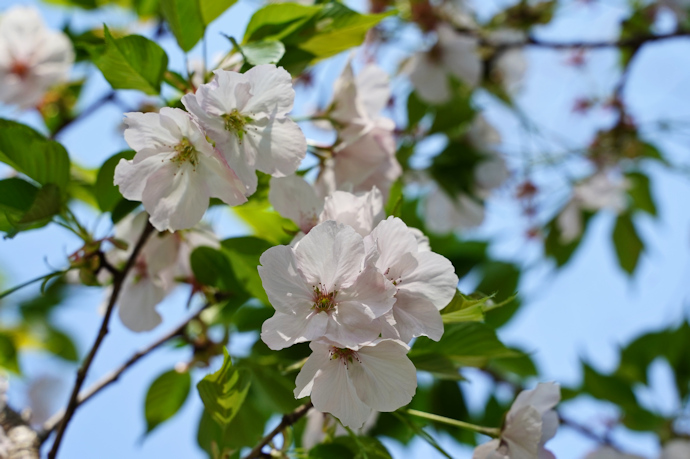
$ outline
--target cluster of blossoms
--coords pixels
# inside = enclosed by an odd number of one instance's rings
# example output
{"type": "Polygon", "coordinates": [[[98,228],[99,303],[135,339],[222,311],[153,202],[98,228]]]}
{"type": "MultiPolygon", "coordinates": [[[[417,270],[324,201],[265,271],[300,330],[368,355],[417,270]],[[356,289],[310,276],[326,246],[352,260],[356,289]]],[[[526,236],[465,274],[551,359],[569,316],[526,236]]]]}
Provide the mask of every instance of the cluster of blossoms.
{"type": "Polygon", "coordinates": [[[287,116],[294,102],[294,92],[290,75],[284,69],[269,65],[259,65],[243,74],[231,71],[217,70],[213,81],[200,86],[195,94],[187,94],[181,100],[188,111],[175,108],[162,108],[159,113],[126,113],[125,141],[137,152],[132,161],[121,160],[115,171],[115,183],[125,198],[141,202],[149,214],[152,225],[160,231],[172,231],[191,228],[200,221],[209,205],[209,198],[215,197],[232,206],[244,203],[257,187],[256,170],[278,177],[285,176],[295,172],[306,153],[306,140],[298,125],[287,116]]]}
{"type": "MultiPolygon", "coordinates": [[[[416,373],[414,365],[407,357],[408,341],[422,335],[438,341],[444,333],[440,310],[450,302],[456,291],[458,279],[450,261],[430,250],[418,231],[407,227],[400,219],[393,217],[384,220],[383,203],[380,191],[374,188],[368,192],[355,194],[338,190],[330,194],[323,201],[295,199],[281,202],[273,201],[275,206],[286,215],[294,217],[304,233],[290,246],[278,246],[270,249],[261,256],[259,271],[266,292],[277,313],[263,324],[261,338],[271,349],[278,350],[298,343],[311,341],[310,346],[313,352],[297,377],[295,393],[296,398],[310,396],[316,410],[333,414],[347,427],[360,428],[374,411],[392,411],[409,403],[416,390],[416,373]],[[308,204],[303,211],[299,206],[304,200],[308,204]]],[[[273,179],[276,188],[292,186],[308,194],[310,186],[300,178],[273,179]]]]}
{"type": "Polygon", "coordinates": [[[392,184],[402,173],[402,169],[395,156],[396,144],[394,136],[395,124],[392,119],[384,117],[381,113],[390,99],[389,77],[382,69],[373,64],[368,64],[355,76],[350,61],[335,83],[333,97],[325,116],[337,131],[338,139],[329,156],[323,160],[322,169],[316,184],[322,196],[336,190],[343,190],[357,192],[370,190],[375,186],[386,196],[392,184]]]}
{"type": "MultiPolygon", "coordinates": [[[[161,323],[161,317],[156,310],[156,306],[174,289],[178,281],[183,281],[193,285],[194,281],[189,259],[192,252],[196,247],[204,246],[219,248],[220,244],[218,238],[205,226],[199,225],[192,229],[185,231],[155,233],[146,242],[124,282],[119,299],[118,313],[122,323],[132,331],[139,332],[151,330],[161,323]]],[[[106,254],[107,260],[114,266],[118,268],[125,264],[144,229],[147,216],[144,211],[135,216],[129,215],[115,227],[115,237],[129,245],[127,250],[114,249],[106,254]]],[[[105,297],[110,298],[111,292],[109,288],[105,297]]]]}
{"type": "Polygon", "coordinates": [[[16,6],[5,11],[0,17],[0,102],[26,108],[36,106],[51,87],[67,79],[75,58],[71,42],[63,32],[47,29],[38,11],[34,7],[16,6]]]}

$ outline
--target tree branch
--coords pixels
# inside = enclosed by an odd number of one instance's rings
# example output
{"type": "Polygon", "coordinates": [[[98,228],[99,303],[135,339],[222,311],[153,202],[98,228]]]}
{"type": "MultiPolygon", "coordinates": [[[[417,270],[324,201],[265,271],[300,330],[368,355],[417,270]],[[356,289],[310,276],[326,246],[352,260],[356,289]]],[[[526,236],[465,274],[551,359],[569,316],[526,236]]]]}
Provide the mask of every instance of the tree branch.
{"type": "Polygon", "coordinates": [[[260,457],[262,456],[262,449],[276,436],[285,429],[295,423],[305,415],[313,406],[311,401],[299,407],[292,412],[284,415],[279,425],[266,435],[250,452],[244,459],[250,459],[260,457]]]}
{"type": "Polygon", "coordinates": [[[116,95],[116,91],[110,91],[95,101],[72,118],[66,120],[58,126],[52,134],[51,138],[55,138],[66,128],[85,117],[86,117],[95,112],[105,105],[105,104],[115,100],[116,95]]]}
{"type": "MultiPolygon", "coordinates": [[[[199,317],[204,310],[211,306],[210,302],[201,307],[196,313],[185,320],[178,326],[161,337],[146,347],[141,349],[134,354],[125,362],[116,369],[109,373],[93,385],[80,393],[77,399],[77,406],[83,404],[102,390],[111,384],[117,381],[121,375],[142,358],[158,348],[170,340],[182,334],[189,323],[199,317]]],[[[65,416],[65,410],[61,410],[46,421],[43,426],[43,430],[39,435],[44,442],[65,416]]]]}
{"type": "Polygon", "coordinates": [[[21,415],[1,401],[2,409],[0,409],[0,425],[9,441],[9,445],[7,449],[7,459],[40,459],[40,441],[38,435],[21,415]]]}
{"type": "Polygon", "coordinates": [[[673,33],[657,35],[647,34],[620,40],[606,41],[591,41],[569,42],[555,42],[543,41],[530,36],[525,42],[519,43],[500,44],[496,47],[503,48],[518,47],[524,45],[528,45],[547,48],[560,49],[585,49],[608,48],[638,48],[646,43],[651,42],[690,36],[690,31],[677,31],[673,33]]]}
{"type": "Polygon", "coordinates": [[[77,373],[76,380],[69,401],[65,410],[65,414],[58,427],[56,437],[52,447],[48,455],[48,459],[55,459],[67,426],[71,419],[78,405],[78,396],[84,383],[87,373],[102,342],[108,332],[109,321],[123,285],[128,273],[134,265],[138,256],[150,234],[155,230],[148,220],[146,226],[143,231],[123,269],[114,277],[113,284],[113,290],[111,295],[96,339],[89,352],[77,373]]]}

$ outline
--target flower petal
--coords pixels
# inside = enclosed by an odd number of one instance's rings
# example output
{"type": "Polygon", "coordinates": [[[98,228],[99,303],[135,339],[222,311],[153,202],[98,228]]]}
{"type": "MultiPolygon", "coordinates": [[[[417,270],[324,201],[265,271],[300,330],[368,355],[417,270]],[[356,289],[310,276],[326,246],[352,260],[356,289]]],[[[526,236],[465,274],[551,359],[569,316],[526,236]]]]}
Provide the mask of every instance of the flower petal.
{"type": "Polygon", "coordinates": [[[120,319],[125,326],[131,330],[137,332],[141,332],[151,330],[162,322],[161,316],[157,312],[155,308],[165,297],[167,292],[159,285],[155,282],[148,278],[143,278],[136,280],[134,275],[130,273],[123,287],[118,303],[118,312],[120,319]]]}
{"type": "Polygon", "coordinates": [[[396,286],[399,292],[404,292],[408,297],[428,300],[439,310],[447,306],[453,298],[457,290],[458,278],[450,261],[441,255],[429,251],[425,252],[409,253],[403,254],[395,265],[391,266],[391,275],[400,279],[396,286]]]}
{"type": "Polygon", "coordinates": [[[247,124],[244,139],[244,151],[253,150],[250,154],[255,157],[256,167],[260,171],[278,177],[286,176],[294,173],[306,155],[307,146],[305,137],[297,123],[288,118],[262,118],[247,124]]]}
{"type": "Polygon", "coordinates": [[[273,177],[270,182],[269,197],[269,201],[275,210],[283,216],[295,222],[304,233],[308,233],[317,223],[324,205],[323,201],[317,194],[314,188],[301,177],[297,175],[289,175],[291,176],[277,178],[273,177]]]}
{"type": "Polygon", "coordinates": [[[295,94],[292,84],[292,79],[290,75],[284,68],[280,67],[279,68],[272,64],[266,64],[256,66],[244,73],[251,84],[251,88],[252,96],[243,110],[250,116],[263,114],[274,117],[282,117],[292,110],[295,94]]]}
{"type": "Polygon", "coordinates": [[[299,311],[307,311],[311,309],[313,300],[313,292],[299,268],[292,248],[288,246],[276,246],[268,249],[261,255],[258,270],[263,286],[270,301],[276,311],[289,314],[299,311]]]}
{"type": "Polygon", "coordinates": [[[408,296],[401,292],[399,292],[392,310],[395,323],[394,327],[398,332],[400,341],[407,343],[414,337],[422,336],[426,336],[435,341],[439,341],[443,334],[444,328],[441,315],[436,307],[432,303],[427,300],[408,296]]]}
{"type": "Polygon", "coordinates": [[[360,363],[353,363],[349,369],[352,381],[361,400],[375,410],[386,412],[394,411],[410,402],[415,393],[417,385],[416,370],[414,365],[406,355],[409,348],[399,341],[391,340],[380,340],[369,345],[364,346],[357,351],[360,363]]]}
{"type": "Polygon", "coordinates": [[[294,393],[295,398],[298,399],[311,395],[315,377],[326,364],[330,361],[329,351],[330,345],[322,342],[315,341],[310,343],[310,347],[313,351],[301,369],[296,379],[294,393]]]}
{"type": "Polygon", "coordinates": [[[325,335],[328,321],[328,316],[324,313],[311,313],[308,311],[299,311],[293,314],[286,314],[277,312],[262,324],[261,338],[271,350],[279,350],[290,346],[297,343],[305,342],[323,337],[325,335]]]}

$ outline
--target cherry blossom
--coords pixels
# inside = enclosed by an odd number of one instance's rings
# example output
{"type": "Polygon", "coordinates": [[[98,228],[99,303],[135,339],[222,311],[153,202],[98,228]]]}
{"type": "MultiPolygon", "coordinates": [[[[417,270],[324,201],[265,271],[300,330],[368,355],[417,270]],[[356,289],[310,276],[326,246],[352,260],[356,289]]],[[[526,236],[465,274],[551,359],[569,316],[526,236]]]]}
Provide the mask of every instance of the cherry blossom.
{"type": "Polygon", "coordinates": [[[420,250],[415,234],[399,218],[390,217],[380,223],[365,240],[368,252],[373,252],[376,266],[396,288],[396,301],[390,314],[379,321],[382,327],[382,337],[387,338],[397,338],[408,343],[413,337],[426,336],[438,342],[443,333],[443,323],[439,311],[449,304],[457,290],[458,278],[450,261],[443,256],[427,250],[420,250]]]}
{"type": "Polygon", "coordinates": [[[163,107],[159,113],[127,113],[125,120],[127,127],[124,134],[128,144],[137,152],[133,160],[129,161],[122,159],[116,167],[114,181],[126,199],[140,201],[149,214],[152,225],[160,231],[172,231],[190,228],[199,222],[209,205],[209,197],[217,197],[230,206],[246,203],[245,186],[227,162],[207,140],[204,134],[194,120],[185,112],[179,109],[163,107]]]}
{"type": "Polygon", "coordinates": [[[38,10],[27,6],[16,6],[5,11],[0,17],[0,101],[26,108],[36,105],[50,87],[67,79],[75,58],[71,42],[64,33],[46,28],[38,10]]]}
{"type": "MultiPolygon", "coordinates": [[[[516,92],[520,87],[527,69],[527,60],[524,52],[522,46],[514,46],[502,50],[495,56],[491,70],[491,77],[497,82],[510,92],[516,92]]],[[[525,43],[527,37],[523,31],[511,29],[500,29],[492,32],[487,39],[496,46],[516,45],[525,43]]]]}
{"type": "Polygon", "coordinates": [[[440,234],[444,234],[459,229],[470,229],[478,226],[483,222],[485,215],[485,211],[483,205],[475,198],[464,193],[460,193],[453,199],[443,190],[439,186],[434,186],[425,199],[425,221],[428,229],[432,232],[440,234]]]}
{"type": "MultiPolygon", "coordinates": [[[[189,231],[172,233],[166,232],[153,234],[147,241],[123,285],[118,303],[118,314],[123,324],[132,331],[138,332],[151,330],[160,324],[162,320],[160,315],[156,310],[156,306],[175,288],[175,279],[192,277],[189,259],[192,250],[199,246],[219,247],[219,240],[203,226],[189,231]]],[[[114,250],[106,254],[109,261],[117,267],[125,263],[144,228],[147,214],[143,212],[134,216],[129,216],[116,226],[115,237],[128,243],[129,247],[126,251],[114,250]]]]}
{"type": "Polygon", "coordinates": [[[566,244],[575,240],[582,234],[583,220],[582,211],[595,211],[607,209],[617,214],[621,213],[627,208],[628,202],[626,191],[630,185],[626,179],[613,179],[604,170],[597,173],[580,183],[574,186],[571,199],[557,218],[556,222],[560,231],[561,243],[566,244]]]}
{"type": "Polygon", "coordinates": [[[375,185],[386,197],[391,185],[402,173],[402,169],[395,156],[396,145],[393,133],[396,124],[390,119],[380,115],[390,98],[389,76],[375,64],[369,64],[355,77],[349,61],[335,84],[333,100],[328,111],[329,118],[335,122],[338,129],[338,142],[333,151],[333,157],[324,162],[324,169],[319,178],[319,185],[325,194],[337,189],[358,192],[371,190],[375,185]]]}
{"type": "Polygon", "coordinates": [[[255,66],[244,74],[231,71],[217,70],[213,81],[198,88],[195,94],[187,94],[181,99],[184,106],[196,117],[208,136],[222,153],[229,165],[238,174],[245,186],[248,194],[254,193],[257,185],[256,170],[278,177],[293,174],[306,154],[306,140],[299,126],[287,116],[293,107],[294,93],[290,74],[282,68],[267,64],[255,66]]]}
{"type": "Polygon", "coordinates": [[[521,392],[517,397],[506,416],[500,438],[481,445],[476,448],[472,459],[555,459],[554,455],[543,447],[546,442],[555,436],[559,423],[558,416],[553,408],[557,405],[561,398],[559,385],[554,383],[541,383],[534,389],[521,392]]]}
{"type": "Polygon", "coordinates": [[[409,403],[414,395],[417,385],[415,367],[406,355],[409,349],[405,344],[397,340],[381,339],[359,346],[343,348],[338,344],[326,341],[314,341],[309,344],[312,352],[296,378],[295,398],[311,397],[314,408],[322,412],[329,413],[338,418],[345,426],[356,429],[362,427],[373,411],[391,412],[409,403]]]}
{"type": "Polygon", "coordinates": [[[262,254],[258,270],[270,302],[276,310],[275,315],[263,323],[261,337],[270,349],[278,350],[298,343],[325,337],[345,347],[355,346],[377,338],[380,330],[374,320],[390,310],[394,302],[395,289],[373,265],[365,262],[365,250],[363,238],[351,227],[331,221],[326,221],[313,228],[296,247],[282,246],[272,247],[262,254]]]}
{"type": "Polygon", "coordinates": [[[430,103],[439,104],[449,101],[452,94],[448,76],[453,76],[470,86],[476,86],[480,81],[482,70],[482,63],[478,53],[478,38],[470,36],[458,34],[449,25],[441,24],[437,29],[438,42],[428,51],[415,54],[410,61],[407,67],[410,79],[418,96],[423,100],[430,103]]]}
{"type": "MultiPolygon", "coordinates": [[[[322,443],[326,437],[327,433],[332,437],[348,435],[347,430],[341,425],[330,414],[321,412],[312,407],[306,415],[307,421],[302,437],[302,445],[305,450],[309,450],[316,445],[322,443]]],[[[377,411],[372,412],[361,428],[357,432],[358,435],[366,435],[375,425],[379,415],[377,411]]]]}
{"type": "Polygon", "coordinates": [[[295,175],[282,178],[272,178],[270,183],[269,200],[276,211],[295,222],[303,233],[308,233],[316,224],[331,220],[349,225],[357,231],[360,235],[365,236],[371,232],[376,224],[385,218],[383,197],[380,191],[374,187],[369,192],[352,193],[345,191],[334,191],[324,198],[320,197],[318,190],[299,176],[295,175]]]}

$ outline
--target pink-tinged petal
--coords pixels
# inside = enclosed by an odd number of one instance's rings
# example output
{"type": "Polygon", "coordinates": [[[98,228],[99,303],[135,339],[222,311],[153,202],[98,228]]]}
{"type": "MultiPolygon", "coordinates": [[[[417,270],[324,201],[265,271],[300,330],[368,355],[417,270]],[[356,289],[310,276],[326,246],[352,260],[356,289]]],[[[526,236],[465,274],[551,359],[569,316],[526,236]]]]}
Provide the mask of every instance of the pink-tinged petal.
{"type": "Polygon", "coordinates": [[[326,333],[328,318],[325,313],[321,313],[315,314],[308,311],[298,311],[294,314],[286,314],[277,312],[262,324],[261,338],[268,347],[273,350],[279,350],[290,346],[297,343],[306,342],[323,337],[326,333]]]}
{"type": "MultiPolygon", "coordinates": [[[[378,173],[381,166],[385,164],[389,164],[395,153],[395,140],[392,133],[395,124],[384,122],[389,120],[380,119],[375,122],[367,124],[350,124],[340,132],[341,142],[335,149],[335,163],[333,167],[336,182],[339,188],[348,184],[358,191],[361,184],[369,180],[372,175],[378,173]]],[[[369,184],[367,189],[362,191],[369,191],[373,185],[369,184]]]]}
{"type": "Polygon", "coordinates": [[[558,413],[554,410],[550,410],[542,414],[542,433],[541,442],[540,442],[542,446],[556,435],[559,425],[559,418],[558,413]]]}
{"type": "MultiPolygon", "coordinates": [[[[370,236],[375,242],[377,248],[380,255],[377,261],[377,267],[384,273],[396,265],[404,254],[411,252],[417,252],[417,240],[413,233],[409,231],[407,225],[400,219],[396,217],[391,217],[379,223],[373,231],[370,236]]],[[[386,275],[390,279],[390,275],[386,275]]]]}
{"type": "Polygon", "coordinates": [[[202,174],[206,182],[211,197],[215,197],[220,199],[225,203],[231,206],[240,205],[247,201],[245,194],[246,191],[245,186],[234,171],[229,166],[225,160],[219,154],[213,157],[201,158],[197,167],[197,173],[202,174]]]}
{"type": "Polygon", "coordinates": [[[163,152],[172,152],[175,146],[180,142],[182,135],[177,126],[167,117],[163,117],[158,113],[143,113],[134,112],[125,114],[124,122],[127,127],[124,132],[125,140],[132,149],[144,155],[142,159],[152,154],[163,152]]]}
{"type": "Polygon", "coordinates": [[[441,27],[438,29],[439,41],[443,63],[452,74],[470,86],[476,86],[479,82],[482,74],[483,66],[481,59],[478,54],[478,44],[479,40],[475,37],[457,34],[451,27],[441,27]]]}
{"type": "Polygon", "coordinates": [[[577,202],[572,199],[565,207],[558,216],[556,220],[556,224],[560,233],[559,243],[563,244],[568,244],[579,238],[583,230],[583,225],[582,210],[577,202]]]}
{"type": "Polygon", "coordinates": [[[252,149],[252,153],[256,160],[256,168],[265,173],[278,177],[286,176],[294,173],[304,158],[307,150],[306,139],[299,126],[289,118],[261,118],[246,125],[246,131],[244,135],[245,151],[252,149]]]}
{"type": "Polygon", "coordinates": [[[334,83],[333,92],[333,100],[331,103],[330,117],[334,120],[342,124],[347,124],[366,116],[365,109],[358,96],[358,90],[350,60],[349,59],[340,75],[334,83]]]}
{"type": "Polygon", "coordinates": [[[361,304],[353,302],[339,302],[337,308],[337,312],[331,315],[325,337],[342,347],[355,347],[361,344],[375,340],[378,336],[380,332],[380,327],[374,320],[374,318],[361,304]]]}
{"type": "MultiPolygon", "coordinates": [[[[154,233],[147,241],[142,251],[142,255],[145,261],[147,270],[149,277],[156,277],[158,274],[174,265],[177,261],[180,248],[180,241],[179,237],[168,232],[154,233]]],[[[131,243],[130,249],[133,249],[133,245],[136,244],[136,240],[131,243]]],[[[143,225],[138,233],[140,235],[143,229],[143,225]]],[[[142,215],[146,215],[142,211],[142,215]]],[[[139,236],[134,236],[138,239],[139,236]]]]}
{"type": "Polygon", "coordinates": [[[513,413],[513,421],[507,421],[502,433],[501,438],[508,446],[509,454],[510,459],[534,459],[538,457],[541,435],[542,422],[540,413],[533,406],[526,406],[513,413]]]}
{"type": "Polygon", "coordinates": [[[294,255],[293,248],[286,246],[276,246],[270,248],[261,255],[258,270],[264,288],[271,303],[276,310],[288,314],[299,311],[309,311],[313,305],[313,291],[302,274],[294,255]]]}
{"type": "Polygon", "coordinates": [[[453,298],[457,290],[458,278],[450,261],[441,255],[429,251],[429,252],[405,253],[392,268],[389,277],[399,279],[396,286],[399,292],[403,292],[408,297],[429,300],[439,311],[447,306],[453,298]]]}
{"type": "Polygon", "coordinates": [[[160,231],[168,230],[173,231],[190,228],[200,221],[209,205],[209,192],[203,176],[196,171],[191,164],[186,163],[179,166],[172,162],[168,162],[149,177],[142,195],[142,203],[149,214],[152,225],[160,231]]]}
{"type": "Polygon", "coordinates": [[[260,116],[283,117],[292,110],[295,94],[292,84],[292,79],[289,73],[284,69],[271,64],[255,66],[244,74],[251,84],[251,88],[252,96],[244,108],[249,116],[260,116]]]}
{"type": "Polygon", "coordinates": [[[319,341],[315,341],[309,344],[313,352],[308,358],[296,378],[296,386],[294,390],[294,397],[298,399],[311,395],[315,377],[326,365],[330,361],[329,351],[330,345],[319,341]]]}
{"type": "Polygon", "coordinates": [[[385,109],[390,99],[391,94],[390,83],[390,77],[382,68],[374,64],[368,64],[359,72],[355,79],[359,98],[362,102],[370,118],[375,118],[385,109]]]}
{"type": "Polygon", "coordinates": [[[327,221],[316,226],[301,240],[295,251],[297,263],[308,282],[316,288],[320,282],[328,292],[348,287],[353,283],[359,274],[364,257],[364,246],[362,237],[350,227],[331,221],[327,221]]]}
{"type": "MultiPolygon", "coordinates": [[[[690,441],[686,439],[673,439],[664,445],[661,455],[660,459],[685,459],[690,457],[690,441]]],[[[632,459],[637,459],[636,458],[630,458],[632,459]]]]}
{"type": "Polygon", "coordinates": [[[284,217],[290,219],[297,224],[304,233],[308,233],[317,223],[324,205],[323,201],[317,194],[315,189],[301,177],[297,175],[290,175],[290,176],[278,178],[275,177],[270,180],[269,201],[274,209],[284,217]]]}
{"type": "Polygon", "coordinates": [[[370,415],[372,410],[359,397],[349,375],[349,369],[358,363],[347,364],[341,359],[330,359],[322,365],[315,377],[311,393],[311,399],[315,408],[320,411],[330,413],[341,421],[344,425],[354,429],[361,428],[370,415]]]}
{"type": "Polygon", "coordinates": [[[158,304],[164,299],[167,293],[165,289],[149,278],[136,279],[134,275],[129,275],[123,287],[122,292],[118,302],[118,311],[120,319],[125,326],[129,329],[136,332],[141,332],[151,330],[161,323],[162,319],[155,309],[158,304]]]}
{"type": "Polygon", "coordinates": [[[436,307],[428,300],[407,296],[400,292],[392,310],[395,323],[395,327],[398,332],[401,341],[408,343],[412,338],[420,336],[426,336],[435,341],[439,341],[443,334],[444,328],[441,315],[436,307]]]}
{"type": "Polygon", "coordinates": [[[542,415],[551,410],[560,402],[561,397],[559,384],[552,382],[546,383],[539,383],[534,389],[522,391],[516,398],[508,414],[508,419],[510,419],[512,413],[518,411],[527,406],[531,406],[535,408],[540,415],[542,415]]]}
{"type": "Polygon", "coordinates": [[[476,447],[473,453],[472,459],[492,459],[496,458],[496,452],[499,447],[500,443],[498,439],[494,439],[476,447]]]}
{"type": "Polygon", "coordinates": [[[349,287],[341,290],[336,298],[337,302],[349,302],[357,304],[372,318],[380,317],[392,309],[395,299],[396,287],[381,274],[373,264],[366,264],[364,269],[353,284],[349,287]]]}
{"type": "Polygon", "coordinates": [[[480,225],[484,219],[484,209],[482,205],[473,198],[462,193],[453,200],[442,190],[437,188],[428,195],[426,200],[425,211],[426,221],[428,229],[434,233],[443,234],[459,229],[467,229],[476,227],[480,225]]]}
{"type": "Polygon", "coordinates": [[[349,369],[351,378],[360,399],[376,411],[391,412],[410,403],[415,393],[417,385],[416,370],[414,365],[407,356],[408,347],[399,341],[391,340],[380,340],[369,345],[364,346],[357,351],[359,363],[353,363],[349,369]]]}
{"type": "Polygon", "coordinates": [[[114,184],[118,186],[122,195],[127,199],[141,202],[143,193],[149,178],[155,175],[158,170],[170,164],[170,155],[161,154],[148,157],[138,162],[121,159],[115,169],[114,178],[114,184]]]}
{"type": "Polygon", "coordinates": [[[443,66],[429,57],[426,53],[414,55],[410,64],[410,79],[419,98],[426,102],[434,104],[441,104],[450,100],[451,96],[451,90],[446,72],[443,66]]]}
{"type": "Polygon", "coordinates": [[[360,235],[365,236],[369,234],[377,224],[385,218],[385,214],[383,196],[377,187],[366,193],[356,194],[343,191],[336,191],[326,197],[323,208],[323,212],[320,216],[320,221],[333,220],[353,227],[360,235]]]}
{"type": "Polygon", "coordinates": [[[203,110],[220,115],[229,113],[236,109],[242,111],[246,104],[247,94],[251,89],[251,83],[247,73],[242,74],[237,72],[221,70],[214,70],[215,77],[213,81],[199,88],[204,88],[197,98],[203,110]]]}

